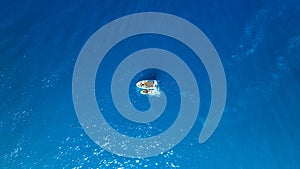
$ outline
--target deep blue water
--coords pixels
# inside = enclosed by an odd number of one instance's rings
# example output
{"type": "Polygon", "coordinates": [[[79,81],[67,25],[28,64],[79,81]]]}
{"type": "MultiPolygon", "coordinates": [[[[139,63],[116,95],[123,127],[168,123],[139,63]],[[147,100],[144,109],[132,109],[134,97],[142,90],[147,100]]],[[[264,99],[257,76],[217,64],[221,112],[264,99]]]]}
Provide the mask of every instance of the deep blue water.
{"type": "MultiPolygon", "coordinates": [[[[293,169],[300,168],[300,61],[300,2],[295,0],[279,1],[220,1],[216,2],[204,1],[103,1],[96,2],[74,1],[56,2],[48,1],[0,1],[0,168],[120,168],[242,168],[257,169],[264,168],[293,169]],[[116,45],[109,55],[119,55],[118,58],[104,60],[102,67],[98,71],[96,88],[99,107],[105,109],[104,115],[115,129],[124,134],[145,137],[158,134],[168,127],[176,117],[179,104],[180,92],[173,78],[161,70],[144,70],[132,81],[142,78],[156,78],[161,81],[161,86],[169,97],[168,104],[164,115],[149,125],[139,126],[122,118],[111,105],[110,84],[98,84],[97,81],[102,78],[109,81],[114,69],[122,59],[132,52],[147,47],[157,47],[172,51],[180,56],[191,68],[199,84],[201,99],[198,119],[191,131],[181,143],[164,154],[154,157],[142,159],[134,159],[117,156],[101,149],[84,132],[77,118],[72,101],[72,76],[75,63],[81,49],[90,36],[101,27],[115,19],[130,14],[149,11],[169,13],[188,20],[202,30],[212,42],[219,54],[225,70],[227,83],[227,99],[224,113],[218,128],[209,140],[203,144],[198,144],[198,137],[209,108],[210,100],[210,84],[202,63],[183,45],[176,41],[162,36],[146,35],[129,38],[116,45]],[[172,84],[172,89],[167,88],[167,84],[172,84]]],[[[131,88],[130,96],[134,105],[141,110],[146,110],[149,106],[147,99],[135,93],[135,89],[131,88]]]]}

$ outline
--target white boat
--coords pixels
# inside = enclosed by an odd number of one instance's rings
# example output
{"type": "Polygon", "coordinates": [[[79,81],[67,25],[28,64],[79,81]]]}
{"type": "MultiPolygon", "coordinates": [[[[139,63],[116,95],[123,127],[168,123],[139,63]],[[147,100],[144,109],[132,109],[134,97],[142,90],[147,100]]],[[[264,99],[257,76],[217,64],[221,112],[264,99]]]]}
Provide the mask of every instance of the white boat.
{"type": "Polygon", "coordinates": [[[155,90],[151,90],[147,89],[149,90],[143,89],[145,90],[141,90],[140,93],[143,95],[159,96],[160,94],[159,90],[153,89],[155,90]]]}
{"type": "Polygon", "coordinates": [[[136,83],[136,87],[140,88],[138,89],[153,90],[157,90],[158,88],[158,84],[156,80],[142,80],[136,83]]]}

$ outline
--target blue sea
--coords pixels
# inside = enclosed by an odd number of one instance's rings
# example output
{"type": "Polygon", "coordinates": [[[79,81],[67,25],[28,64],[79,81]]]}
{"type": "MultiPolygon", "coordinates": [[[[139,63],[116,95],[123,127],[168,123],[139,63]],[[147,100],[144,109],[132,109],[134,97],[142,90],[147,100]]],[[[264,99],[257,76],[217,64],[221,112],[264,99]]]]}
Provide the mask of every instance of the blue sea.
{"type": "MultiPolygon", "coordinates": [[[[228,169],[300,169],[300,12],[300,0],[263,0],[199,1],[195,0],[181,1],[136,0],[70,1],[40,1],[26,0],[22,1],[0,0],[0,169],[31,168],[139,168],[228,169]],[[152,107],[147,96],[141,95],[135,86],[136,82],[143,79],[157,79],[168,100],[165,110],[159,118],[150,123],[135,123],[120,115],[111,95],[111,82],[115,69],[131,53],[146,48],[160,48],[174,53],[189,66],[198,84],[200,99],[198,115],[188,134],[176,146],[153,157],[130,158],[108,151],[94,142],[85,131],[79,120],[74,107],[72,88],[72,82],[75,64],[85,44],[93,34],[107,24],[121,17],[144,12],[156,12],[174,15],[191,23],[203,32],[214,46],[222,63],[226,77],[226,102],[220,123],[210,138],[203,143],[199,143],[198,139],[209,111],[212,91],[209,77],[204,65],[187,46],[169,37],[155,34],[142,34],[130,37],[113,46],[102,61],[97,72],[95,92],[97,103],[108,123],[115,131],[132,138],[145,138],[160,135],[172,125],[179,114],[182,96],[193,98],[180,90],[180,85],[168,72],[157,69],[146,69],[139,72],[131,81],[127,94],[136,110],[145,111],[152,107]]],[[[163,28],[164,23],[155,26],[163,28]]],[[[100,126],[99,131],[103,130],[100,126]]]]}

